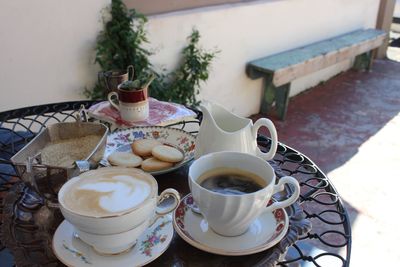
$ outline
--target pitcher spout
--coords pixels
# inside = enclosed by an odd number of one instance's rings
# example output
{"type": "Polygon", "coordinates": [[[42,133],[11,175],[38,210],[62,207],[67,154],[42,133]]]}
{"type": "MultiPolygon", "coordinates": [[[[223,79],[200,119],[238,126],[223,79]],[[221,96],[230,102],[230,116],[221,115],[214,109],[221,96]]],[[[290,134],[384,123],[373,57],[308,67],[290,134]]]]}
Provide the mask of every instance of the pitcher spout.
{"type": "Polygon", "coordinates": [[[213,119],[212,112],[212,103],[208,101],[204,101],[204,99],[199,106],[201,111],[203,115],[203,121],[205,120],[209,121],[207,120],[213,119]]]}
{"type": "Polygon", "coordinates": [[[239,131],[251,123],[251,119],[241,117],[229,111],[221,105],[214,103],[206,101],[200,106],[203,113],[203,121],[206,121],[212,124],[212,127],[215,127],[218,131],[226,134],[235,132],[239,131]]]}

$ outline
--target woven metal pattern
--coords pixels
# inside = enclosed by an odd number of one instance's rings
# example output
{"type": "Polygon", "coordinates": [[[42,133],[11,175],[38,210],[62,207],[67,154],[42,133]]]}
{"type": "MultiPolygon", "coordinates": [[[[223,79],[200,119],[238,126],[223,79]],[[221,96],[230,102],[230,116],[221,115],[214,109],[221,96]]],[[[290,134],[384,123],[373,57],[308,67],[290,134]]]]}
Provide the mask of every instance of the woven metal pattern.
{"type": "MultiPolygon", "coordinates": [[[[290,248],[288,255],[281,265],[286,266],[303,261],[307,261],[311,262],[316,266],[323,266],[328,264],[331,266],[349,266],[351,247],[351,230],[350,221],[341,199],[339,195],[332,184],[323,172],[307,157],[294,149],[282,144],[279,144],[277,153],[273,161],[279,166],[277,175],[281,177],[287,175],[295,177],[299,182],[301,187],[300,204],[306,216],[311,222],[313,226],[310,232],[300,238],[300,240],[290,248]]],[[[260,135],[258,142],[261,147],[269,147],[270,140],[260,135]]]]}
{"type": "MultiPolygon", "coordinates": [[[[51,249],[51,236],[39,235],[44,232],[53,232],[51,221],[62,220],[61,214],[56,210],[50,210],[44,206],[42,198],[19,181],[8,159],[27,143],[45,126],[60,121],[74,121],[78,114],[77,110],[83,105],[87,108],[97,102],[85,101],[78,101],[31,107],[0,113],[0,136],[8,138],[0,138],[0,203],[7,203],[0,205],[0,223],[5,222],[1,227],[0,252],[11,251],[18,265],[56,266],[61,265],[54,256],[51,249]]],[[[300,208],[301,217],[292,216],[291,223],[297,227],[292,227],[293,239],[288,250],[284,245],[276,249],[279,258],[279,265],[288,266],[310,262],[317,266],[349,266],[351,247],[351,231],[350,222],[341,200],[334,187],[324,173],[309,159],[299,152],[283,144],[279,144],[277,153],[274,160],[270,162],[275,169],[278,177],[290,175],[296,178],[301,186],[300,208]],[[312,223],[312,229],[308,222],[312,223]]],[[[199,120],[189,122],[177,123],[171,126],[183,129],[195,134],[198,128],[199,120]]],[[[258,255],[246,256],[255,259],[246,262],[259,266],[269,265],[271,261],[258,255]]],[[[171,258],[170,264],[191,264],[178,255],[171,257],[167,255],[165,259],[171,258]]],[[[270,141],[267,137],[259,136],[258,143],[261,149],[268,149],[270,141]]],[[[222,257],[215,259],[215,263],[221,264],[230,262],[222,257]]],[[[247,257],[234,258],[245,263],[247,257]]],[[[208,260],[201,257],[200,262],[208,260]]]]}

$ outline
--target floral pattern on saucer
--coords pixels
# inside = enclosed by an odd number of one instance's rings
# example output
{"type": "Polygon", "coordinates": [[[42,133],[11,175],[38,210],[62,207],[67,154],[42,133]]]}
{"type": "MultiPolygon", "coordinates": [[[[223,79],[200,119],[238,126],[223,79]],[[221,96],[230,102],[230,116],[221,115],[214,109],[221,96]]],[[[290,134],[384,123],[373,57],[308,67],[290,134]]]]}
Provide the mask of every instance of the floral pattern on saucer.
{"type": "Polygon", "coordinates": [[[191,206],[195,203],[191,194],[188,195],[182,199],[180,204],[178,206],[175,211],[175,218],[174,218],[176,223],[187,236],[190,236],[186,231],[185,229],[184,218],[187,211],[191,209],[191,206]]]}
{"type": "Polygon", "coordinates": [[[108,267],[143,266],[153,261],[164,253],[168,248],[174,235],[172,223],[172,215],[168,214],[163,216],[159,219],[151,226],[138,238],[137,243],[131,250],[117,255],[109,256],[101,255],[96,253],[93,248],[74,236],[74,227],[68,221],[64,220],[58,227],[53,237],[52,247],[55,255],[62,263],[68,266],[81,267],[95,266],[98,267],[108,267]]]}
{"type": "Polygon", "coordinates": [[[159,171],[151,172],[151,174],[160,174],[169,172],[177,169],[186,164],[194,158],[195,146],[195,137],[189,133],[180,129],[158,126],[147,126],[142,127],[138,127],[116,131],[108,136],[104,156],[100,163],[104,166],[111,166],[107,160],[108,156],[115,151],[121,151],[130,152],[131,150],[130,144],[135,140],[144,139],[154,139],[159,141],[164,144],[172,146],[180,150],[184,155],[184,159],[170,168],[159,171]]]}
{"type": "Polygon", "coordinates": [[[188,194],[182,199],[174,213],[173,221],[176,232],[187,242],[193,246],[200,249],[214,254],[234,256],[247,255],[263,251],[277,244],[285,235],[288,229],[289,223],[289,219],[284,209],[277,209],[272,212],[263,214],[253,222],[248,231],[244,234],[240,236],[230,237],[225,237],[217,234],[208,228],[208,224],[201,214],[198,214],[192,211],[192,206],[195,205],[192,195],[188,194]]]}
{"type": "Polygon", "coordinates": [[[171,222],[172,221],[164,221],[156,227],[152,232],[151,234],[147,236],[146,240],[142,241],[140,249],[141,252],[147,256],[151,257],[152,255],[152,248],[157,244],[165,242],[167,237],[166,235],[159,235],[158,232],[160,232],[165,226],[171,222]]]}
{"type": "MultiPolygon", "coordinates": [[[[276,238],[277,235],[281,232],[285,225],[285,216],[287,216],[284,210],[282,209],[277,209],[273,211],[272,212],[277,222],[276,229],[272,238],[276,238]]],[[[266,206],[270,206],[274,201],[274,199],[270,199],[268,205],[266,206]]]]}

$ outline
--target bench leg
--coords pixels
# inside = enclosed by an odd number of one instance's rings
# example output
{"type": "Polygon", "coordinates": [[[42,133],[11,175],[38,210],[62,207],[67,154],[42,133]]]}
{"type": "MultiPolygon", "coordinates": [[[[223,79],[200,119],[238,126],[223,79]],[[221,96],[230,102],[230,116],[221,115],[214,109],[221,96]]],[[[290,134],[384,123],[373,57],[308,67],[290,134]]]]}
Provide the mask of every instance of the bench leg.
{"type": "Polygon", "coordinates": [[[356,56],[355,61],[353,67],[354,69],[359,71],[362,70],[370,70],[371,64],[372,66],[371,62],[373,59],[372,53],[371,52],[367,52],[360,55],[356,56]]]}
{"type": "Polygon", "coordinates": [[[375,59],[377,55],[377,51],[379,50],[375,49],[371,51],[370,54],[370,58],[369,63],[367,67],[367,70],[370,71],[371,71],[373,63],[373,62],[375,59]]]}
{"type": "Polygon", "coordinates": [[[288,106],[290,89],[290,83],[289,83],[282,86],[276,88],[276,107],[278,116],[280,120],[285,120],[286,115],[288,106]]]}
{"type": "Polygon", "coordinates": [[[287,110],[289,97],[290,87],[290,83],[284,85],[279,87],[275,87],[272,82],[272,77],[273,76],[269,75],[265,77],[265,87],[264,94],[262,99],[261,108],[261,114],[267,114],[272,108],[273,103],[275,102],[277,112],[279,119],[283,120],[285,119],[287,110]]]}
{"type": "Polygon", "coordinates": [[[261,112],[262,114],[266,114],[270,111],[275,100],[275,97],[276,89],[272,82],[272,77],[271,75],[267,75],[264,80],[265,86],[264,94],[262,98],[261,107],[261,112]]]}

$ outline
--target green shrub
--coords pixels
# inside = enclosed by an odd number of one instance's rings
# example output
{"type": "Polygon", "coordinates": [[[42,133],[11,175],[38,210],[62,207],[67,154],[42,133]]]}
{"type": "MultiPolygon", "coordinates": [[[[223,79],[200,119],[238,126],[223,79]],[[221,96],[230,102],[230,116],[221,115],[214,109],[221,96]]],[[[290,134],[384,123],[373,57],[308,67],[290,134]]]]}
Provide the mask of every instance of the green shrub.
{"type": "MultiPolygon", "coordinates": [[[[151,53],[142,46],[148,42],[144,27],[148,18],[134,10],[127,9],[121,0],[112,0],[110,13],[112,18],[107,21],[103,17],[104,29],[100,33],[97,39],[95,63],[98,63],[102,71],[118,69],[123,70],[129,65],[133,65],[135,72],[134,80],[143,80],[153,74],[157,77],[150,85],[150,95],[160,100],[169,101],[184,104],[190,106],[197,106],[199,102],[196,97],[200,89],[200,83],[207,80],[209,76],[209,71],[211,63],[218,51],[205,51],[199,47],[200,33],[194,29],[188,38],[189,44],[183,49],[181,63],[176,70],[168,74],[161,74],[154,71],[149,60],[151,53]]],[[[91,90],[85,89],[84,94],[91,99],[105,99],[107,90],[101,83],[96,83],[91,90]]]]}

